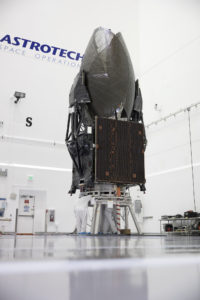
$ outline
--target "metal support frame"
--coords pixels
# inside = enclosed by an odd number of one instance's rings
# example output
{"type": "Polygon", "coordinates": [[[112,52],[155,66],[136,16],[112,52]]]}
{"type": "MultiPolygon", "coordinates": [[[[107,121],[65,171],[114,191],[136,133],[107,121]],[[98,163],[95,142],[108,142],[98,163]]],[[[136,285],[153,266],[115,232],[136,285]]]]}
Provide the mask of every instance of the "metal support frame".
{"type": "Polygon", "coordinates": [[[130,196],[123,198],[125,197],[114,197],[116,196],[111,197],[101,196],[97,196],[99,197],[94,197],[95,203],[93,207],[93,219],[91,227],[91,234],[98,234],[100,225],[101,209],[101,205],[106,205],[111,201],[112,201],[114,205],[118,205],[125,208],[125,227],[127,230],[128,226],[128,211],[130,211],[131,216],[133,220],[139,236],[140,234],[141,236],[142,232],[134,212],[133,205],[132,201],[130,196]]]}
{"type": "Polygon", "coordinates": [[[93,219],[91,229],[91,233],[94,234],[98,234],[99,230],[100,223],[101,209],[101,205],[96,203],[94,204],[93,213],[93,219]]]}
{"type": "Polygon", "coordinates": [[[138,222],[134,212],[133,205],[132,203],[128,205],[129,209],[135,225],[139,235],[143,234],[142,233],[138,222]]]}
{"type": "Polygon", "coordinates": [[[123,209],[125,209],[125,229],[128,229],[129,225],[128,220],[128,215],[129,209],[127,206],[123,209]]]}

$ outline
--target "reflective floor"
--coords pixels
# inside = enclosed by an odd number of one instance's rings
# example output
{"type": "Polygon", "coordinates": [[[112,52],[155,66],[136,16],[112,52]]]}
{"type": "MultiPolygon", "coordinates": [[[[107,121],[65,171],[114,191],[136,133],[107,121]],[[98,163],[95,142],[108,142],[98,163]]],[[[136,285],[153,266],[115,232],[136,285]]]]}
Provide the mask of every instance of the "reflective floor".
{"type": "Polygon", "coordinates": [[[174,236],[129,236],[68,236],[0,236],[0,300],[49,299],[83,300],[130,299],[149,299],[153,300],[160,299],[200,299],[200,237],[174,236]]]}

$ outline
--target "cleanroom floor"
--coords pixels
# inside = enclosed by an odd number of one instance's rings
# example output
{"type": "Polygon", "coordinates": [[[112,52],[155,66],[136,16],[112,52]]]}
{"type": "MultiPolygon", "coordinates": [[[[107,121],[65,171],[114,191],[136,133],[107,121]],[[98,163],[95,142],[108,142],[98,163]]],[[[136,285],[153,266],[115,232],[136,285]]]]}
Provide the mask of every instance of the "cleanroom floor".
{"type": "Polygon", "coordinates": [[[188,236],[96,236],[71,236],[67,235],[49,236],[22,236],[2,235],[0,239],[0,300],[41,300],[79,300],[100,300],[113,299],[117,300],[142,299],[154,300],[177,299],[186,300],[200,299],[200,237],[188,236]]]}

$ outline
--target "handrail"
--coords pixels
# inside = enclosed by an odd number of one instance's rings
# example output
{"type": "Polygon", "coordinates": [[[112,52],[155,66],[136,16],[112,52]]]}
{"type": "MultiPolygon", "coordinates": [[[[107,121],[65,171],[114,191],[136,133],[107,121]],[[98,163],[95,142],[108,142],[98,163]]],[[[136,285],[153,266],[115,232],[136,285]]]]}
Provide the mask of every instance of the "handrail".
{"type": "Polygon", "coordinates": [[[189,111],[193,108],[195,107],[197,108],[200,104],[200,102],[196,102],[198,103],[192,104],[191,105],[179,110],[174,113],[172,113],[168,115],[157,120],[150,123],[145,126],[147,129],[151,126],[153,125],[157,125],[159,123],[163,121],[165,121],[170,118],[173,117],[174,117],[179,114],[183,112],[185,112],[189,111]]]}

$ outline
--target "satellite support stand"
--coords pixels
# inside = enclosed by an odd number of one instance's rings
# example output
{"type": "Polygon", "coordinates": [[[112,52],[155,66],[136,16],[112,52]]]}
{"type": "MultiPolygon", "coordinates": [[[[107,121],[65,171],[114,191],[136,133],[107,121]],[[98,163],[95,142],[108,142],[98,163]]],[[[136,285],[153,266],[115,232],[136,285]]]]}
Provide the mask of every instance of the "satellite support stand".
{"type": "Polygon", "coordinates": [[[128,220],[128,215],[129,209],[126,205],[125,210],[125,229],[128,229],[129,225],[128,220]]]}
{"type": "Polygon", "coordinates": [[[110,201],[114,201],[113,202],[114,205],[118,205],[120,208],[123,207],[125,208],[125,229],[128,229],[128,211],[130,211],[130,213],[134,222],[138,235],[142,235],[142,232],[136,217],[135,214],[132,201],[130,196],[120,197],[110,196],[96,196],[94,197],[95,203],[93,207],[93,216],[91,228],[91,234],[98,234],[99,232],[100,227],[101,207],[103,205],[108,205],[110,201]]]}
{"type": "Polygon", "coordinates": [[[100,225],[100,221],[101,209],[101,204],[97,203],[95,203],[93,209],[93,219],[91,229],[91,234],[98,234],[100,225]]]}
{"type": "Polygon", "coordinates": [[[134,212],[133,205],[132,203],[128,205],[131,215],[137,230],[139,235],[141,235],[142,234],[141,229],[138,222],[134,212]]]}

